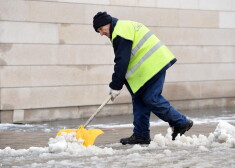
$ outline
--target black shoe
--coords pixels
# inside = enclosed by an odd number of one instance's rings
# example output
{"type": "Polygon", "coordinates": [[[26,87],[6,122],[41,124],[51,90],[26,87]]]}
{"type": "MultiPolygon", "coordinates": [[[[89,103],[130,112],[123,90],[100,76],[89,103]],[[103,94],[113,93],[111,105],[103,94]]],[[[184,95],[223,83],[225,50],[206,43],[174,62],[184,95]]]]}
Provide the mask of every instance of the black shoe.
{"type": "Polygon", "coordinates": [[[136,136],[134,134],[130,137],[126,138],[122,138],[120,141],[120,143],[124,144],[122,145],[131,144],[150,144],[151,139],[149,138],[144,138],[136,136]]]}
{"type": "Polygon", "coordinates": [[[193,121],[189,119],[188,119],[186,124],[182,127],[171,127],[173,128],[172,139],[173,140],[175,140],[176,137],[179,133],[180,135],[181,136],[193,126],[193,121]]]}

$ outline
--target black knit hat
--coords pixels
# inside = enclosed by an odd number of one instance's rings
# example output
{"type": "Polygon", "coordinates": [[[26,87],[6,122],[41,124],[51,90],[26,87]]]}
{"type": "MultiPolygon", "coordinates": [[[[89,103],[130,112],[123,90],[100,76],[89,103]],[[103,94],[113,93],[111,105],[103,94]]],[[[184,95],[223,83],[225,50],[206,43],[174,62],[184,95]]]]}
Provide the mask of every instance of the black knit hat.
{"type": "Polygon", "coordinates": [[[97,30],[98,28],[108,24],[111,23],[112,19],[112,17],[108,14],[106,13],[108,12],[98,12],[93,18],[93,26],[96,32],[98,32],[97,30]]]}

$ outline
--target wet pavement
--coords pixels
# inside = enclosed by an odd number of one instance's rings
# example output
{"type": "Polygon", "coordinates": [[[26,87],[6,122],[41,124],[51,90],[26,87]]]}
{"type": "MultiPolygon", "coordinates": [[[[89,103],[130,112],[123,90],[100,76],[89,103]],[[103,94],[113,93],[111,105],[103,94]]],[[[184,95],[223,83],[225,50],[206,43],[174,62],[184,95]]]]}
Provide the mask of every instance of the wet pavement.
{"type": "MultiPolygon", "coordinates": [[[[41,150],[48,146],[49,139],[56,137],[56,133],[61,129],[66,128],[76,128],[84,123],[88,119],[78,119],[74,120],[66,120],[37,123],[19,124],[0,124],[0,150],[9,147],[16,150],[21,149],[29,149],[33,147],[42,147],[41,150]]],[[[132,134],[132,115],[122,115],[120,116],[111,116],[95,118],[89,126],[88,128],[98,128],[103,130],[105,134],[99,136],[95,142],[95,146],[102,148],[109,147],[113,150],[125,150],[121,155],[115,154],[115,156],[110,158],[111,161],[100,163],[100,167],[107,166],[111,162],[115,161],[115,157],[119,157],[123,157],[124,153],[132,148],[132,146],[123,146],[119,144],[120,138],[127,137],[132,134]]],[[[194,125],[190,131],[185,134],[187,136],[197,135],[201,134],[207,136],[216,129],[218,122],[222,120],[230,123],[235,126],[235,108],[217,109],[211,109],[187,111],[182,112],[194,121],[194,125]]],[[[50,167],[50,162],[53,167],[61,167],[52,161],[56,162],[61,159],[61,157],[56,157],[51,160],[50,159],[39,161],[36,159],[31,158],[27,160],[25,155],[23,161],[28,161],[28,163],[22,163],[22,161],[8,162],[6,158],[3,158],[4,162],[0,163],[0,167],[9,167],[16,166],[23,167],[27,165],[26,167],[50,167]],[[32,165],[36,162],[39,165],[32,165]]],[[[155,134],[160,134],[165,135],[167,132],[168,124],[164,123],[154,116],[151,116],[151,138],[153,139],[155,134]]],[[[235,166],[235,162],[230,160],[235,156],[234,148],[221,154],[229,153],[228,158],[229,160],[228,165],[222,165],[225,167],[235,166]],[[234,151],[234,155],[230,153],[234,151]]],[[[66,160],[71,160],[71,162],[77,163],[78,159],[72,155],[66,155],[62,159],[66,158],[62,165],[67,165],[67,167],[77,167],[69,165],[66,160]]],[[[172,152],[176,152],[174,147],[170,146],[167,148],[159,148],[159,151],[167,154],[167,149],[172,152]]],[[[99,167],[84,161],[83,167],[99,167]]],[[[192,161],[187,163],[188,167],[207,167],[205,166],[195,166],[196,163],[191,164],[192,161]]],[[[187,147],[182,147],[178,149],[183,152],[188,150],[187,147]]],[[[162,157],[159,152],[158,154],[156,158],[159,162],[162,157]]],[[[123,163],[117,161],[117,167],[121,166],[124,167],[123,163]]],[[[146,153],[145,149],[139,151],[136,155],[143,153],[146,153]]],[[[143,161],[140,167],[144,167],[148,164],[143,161]]],[[[200,153],[198,154],[202,157],[208,154],[200,153]]],[[[151,154],[153,153],[152,149],[146,149],[151,154]]],[[[191,151],[192,156],[197,155],[194,151],[191,151]]],[[[177,160],[176,167],[181,167],[177,160]]],[[[217,156],[212,152],[213,157],[220,157],[222,156],[217,156]]],[[[83,160],[87,160],[86,156],[82,156],[83,160]]],[[[182,158],[177,158],[186,160],[182,153],[182,158]]],[[[168,167],[174,167],[172,162],[168,167]]],[[[166,165],[162,163],[159,167],[166,165]]],[[[193,147],[189,150],[195,150],[193,147]]],[[[149,167],[154,167],[154,165],[150,165],[149,167]]],[[[94,158],[95,161],[98,158],[94,158]]],[[[130,165],[129,167],[135,167],[130,165]]],[[[114,165],[109,167],[115,167],[114,165]]],[[[212,151],[213,149],[208,149],[212,151]]],[[[208,162],[208,167],[210,167],[208,162]]]]}

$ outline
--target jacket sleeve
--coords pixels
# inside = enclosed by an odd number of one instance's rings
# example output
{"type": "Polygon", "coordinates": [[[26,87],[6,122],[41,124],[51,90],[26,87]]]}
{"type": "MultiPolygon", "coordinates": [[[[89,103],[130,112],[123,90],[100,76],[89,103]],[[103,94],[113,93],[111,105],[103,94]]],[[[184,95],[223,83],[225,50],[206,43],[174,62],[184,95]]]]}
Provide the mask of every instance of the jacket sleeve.
{"type": "Polygon", "coordinates": [[[112,80],[110,84],[109,85],[110,88],[116,90],[121,90],[124,84],[126,72],[127,72],[128,65],[131,57],[132,43],[132,41],[128,40],[125,39],[119,36],[118,36],[114,39],[113,44],[114,51],[115,57],[114,61],[115,63],[114,68],[114,72],[112,76],[112,80]]]}

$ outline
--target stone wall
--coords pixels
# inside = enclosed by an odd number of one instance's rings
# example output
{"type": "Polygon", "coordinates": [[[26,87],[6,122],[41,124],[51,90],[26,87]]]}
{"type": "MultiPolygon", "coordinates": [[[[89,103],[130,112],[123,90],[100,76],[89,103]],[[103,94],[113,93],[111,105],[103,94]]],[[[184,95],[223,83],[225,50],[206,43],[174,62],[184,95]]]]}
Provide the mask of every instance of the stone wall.
{"type": "MultiPolygon", "coordinates": [[[[86,117],[90,116],[108,95],[109,89],[108,85],[111,79],[114,55],[110,41],[94,32],[92,25],[93,16],[99,11],[106,11],[117,18],[134,20],[145,24],[169,47],[179,60],[167,73],[166,82],[163,94],[177,109],[196,109],[214,107],[235,106],[235,1],[229,0],[97,0],[0,0],[0,98],[1,122],[26,122],[86,117]]],[[[131,113],[131,99],[125,87],[120,95],[115,101],[104,108],[100,115],[110,115],[131,113]]]]}

